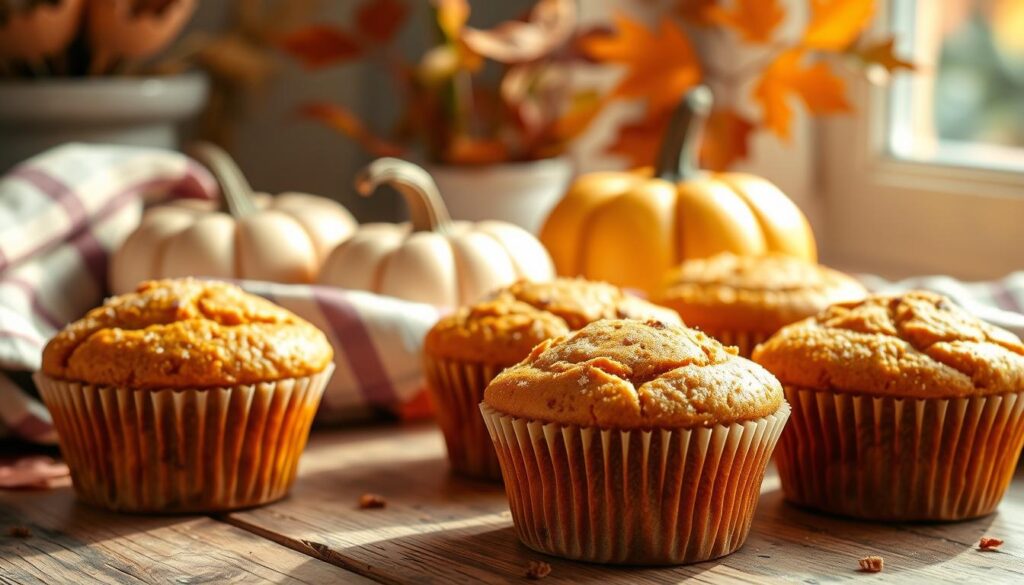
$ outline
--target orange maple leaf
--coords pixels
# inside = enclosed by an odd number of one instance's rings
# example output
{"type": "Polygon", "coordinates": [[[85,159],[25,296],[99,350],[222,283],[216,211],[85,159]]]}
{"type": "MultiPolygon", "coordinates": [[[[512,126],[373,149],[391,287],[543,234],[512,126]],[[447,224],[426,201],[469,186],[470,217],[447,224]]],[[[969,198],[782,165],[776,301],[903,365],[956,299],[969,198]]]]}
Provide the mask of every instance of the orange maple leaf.
{"type": "Polygon", "coordinates": [[[612,96],[630,98],[647,98],[650,109],[657,111],[668,109],[676,105],[686,91],[699,83],[702,74],[696,51],[682,29],[667,17],[662,18],[656,33],[620,13],[615,16],[615,33],[609,35],[591,36],[581,40],[581,50],[595,60],[620,64],[626,67],[626,73],[613,90],[612,96]]]}
{"type": "Polygon", "coordinates": [[[399,0],[364,0],[363,4],[358,9],[355,16],[358,30],[368,38],[379,43],[387,43],[392,39],[406,19],[408,14],[408,6],[399,0]]]}
{"type": "Polygon", "coordinates": [[[710,15],[711,11],[717,4],[717,0],[678,0],[674,9],[675,13],[686,22],[699,27],[707,27],[716,24],[710,15]]]}
{"type": "Polygon", "coordinates": [[[789,100],[792,95],[799,96],[811,114],[818,115],[846,112],[852,109],[845,96],[845,85],[842,79],[833,73],[827,63],[819,61],[809,66],[804,65],[805,51],[798,49],[792,49],[781,54],[765,71],[754,88],[754,97],[762,106],[764,113],[764,125],[770,129],[781,138],[788,139],[792,115],[792,110],[789,100]]]}
{"type": "Polygon", "coordinates": [[[707,8],[707,18],[714,23],[733,28],[746,42],[763,44],[771,41],[773,34],[778,26],[785,19],[786,11],[777,0],[735,0],[729,8],[718,5],[713,5],[707,8]]]}
{"type": "Polygon", "coordinates": [[[707,121],[701,152],[701,162],[705,168],[715,171],[722,171],[727,169],[734,163],[747,157],[750,134],[756,128],[753,123],[736,110],[730,108],[714,109],[707,121]]]}
{"type": "Polygon", "coordinates": [[[286,34],[278,40],[279,46],[288,53],[297,59],[308,69],[316,69],[353,59],[361,54],[362,50],[360,46],[349,33],[335,26],[320,24],[315,24],[296,29],[286,34]]]}
{"type": "Polygon", "coordinates": [[[875,0],[811,0],[811,17],[800,44],[806,48],[827,51],[842,51],[849,47],[868,24],[874,13],[875,0]]]}
{"type": "Polygon", "coordinates": [[[336,104],[321,102],[312,102],[301,107],[300,114],[306,117],[320,121],[329,127],[353,139],[368,152],[375,156],[396,156],[401,155],[404,149],[375,135],[349,110],[336,104]]]}
{"type": "Polygon", "coordinates": [[[858,50],[854,53],[866,64],[880,66],[889,72],[899,69],[915,70],[915,65],[911,62],[897,57],[894,52],[895,38],[891,37],[885,40],[858,50]]]}
{"type": "Polygon", "coordinates": [[[645,116],[637,121],[621,125],[613,143],[607,148],[607,152],[623,157],[635,168],[652,165],[656,159],[665,132],[671,117],[672,109],[660,111],[653,111],[649,110],[645,116]]]}

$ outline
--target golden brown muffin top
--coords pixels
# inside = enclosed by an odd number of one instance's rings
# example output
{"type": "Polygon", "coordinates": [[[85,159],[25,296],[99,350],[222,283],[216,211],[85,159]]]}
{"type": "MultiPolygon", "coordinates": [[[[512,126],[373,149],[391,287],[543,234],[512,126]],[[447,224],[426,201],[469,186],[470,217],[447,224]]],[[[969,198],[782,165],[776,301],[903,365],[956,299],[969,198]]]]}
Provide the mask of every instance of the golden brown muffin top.
{"type": "Polygon", "coordinates": [[[656,319],[671,323],[679,323],[679,316],[672,311],[645,301],[607,283],[570,278],[559,278],[549,282],[519,281],[492,294],[489,299],[469,307],[465,307],[442,319],[427,334],[424,351],[434,357],[510,365],[520,362],[540,341],[562,335],[599,319],[656,319]]]}
{"type": "Polygon", "coordinates": [[[777,254],[755,257],[723,253],[709,258],[688,260],[671,273],[663,290],[653,298],[656,302],[675,309],[690,326],[712,329],[736,329],[771,333],[786,325],[813,315],[833,303],[863,299],[867,293],[863,286],[851,277],[835,270],[796,258],[777,254]]]}
{"type": "Polygon", "coordinates": [[[134,293],[113,297],[58,333],[44,348],[42,371],[53,378],[92,384],[136,388],[171,388],[216,387],[306,376],[323,371],[333,359],[333,351],[322,331],[287,310],[227,283],[180,279],[143,282],[134,293]]]}
{"type": "Polygon", "coordinates": [[[1012,333],[990,325],[970,315],[941,295],[916,291],[894,296],[877,295],[862,301],[834,305],[814,317],[784,328],[754,351],[754,359],[771,371],[785,384],[816,389],[853,392],[871,395],[916,398],[947,398],[1024,391],[1024,344],[1012,333]]]}
{"type": "Polygon", "coordinates": [[[735,354],[735,348],[727,347],[701,332],[678,325],[668,325],[657,321],[603,320],[588,325],[573,334],[546,341],[537,346],[523,362],[505,370],[495,378],[485,390],[484,403],[505,415],[547,422],[618,429],[676,428],[724,424],[755,419],[775,413],[783,403],[782,388],[778,381],[762,367],[735,354]]]}

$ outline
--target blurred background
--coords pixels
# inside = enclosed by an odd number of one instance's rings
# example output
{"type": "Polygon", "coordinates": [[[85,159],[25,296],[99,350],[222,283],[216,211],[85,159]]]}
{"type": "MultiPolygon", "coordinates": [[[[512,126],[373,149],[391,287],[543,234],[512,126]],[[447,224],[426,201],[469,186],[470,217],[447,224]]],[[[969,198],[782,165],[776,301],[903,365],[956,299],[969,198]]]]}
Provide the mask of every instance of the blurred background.
{"type": "MultiPolygon", "coordinates": [[[[462,171],[557,158],[558,165],[533,165],[533,180],[564,188],[570,174],[649,164],[670,110],[656,107],[657,96],[699,81],[711,86],[720,115],[710,118],[703,165],[761,174],[775,183],[804,210],[816,231],[824,260],[850,270],[894,276],[939,272],[964,278],[994,278],[1024,266],[1024,0],[915,1],[588,0],[574,3],[568,18],[553,1],[468,2],[464,21],[456,24],[483,33],[469,51],[448,36],[443,19],[460,3],[397,0],[314,2],[306,1],[138,2],[131,15],[174,21],[176,8],[191,4],[164,45],[139,59],[124,57],[135,49],[132,38],[111,50],[115,55],[96,65],[102,41],[77,73],[74,42],[64,57],[60,50],[18,56],[28,43],[14,32],[29,10],[53,10],[76,2],[0,0],[0,24],[5,28],[3,81],[0,83],[0,162],[5,168],[43,147],[27,138],[40,127],[62,126],[61,139],[76,139],[70,122],[56,122],[60,110],[76,118],[104,108],[110,125],[118,125],[119,98],[80,98],[64,89],[23,94],[54,79],[75,85],[103,78],[149,80],[147,92],[188,111],[173,112],[178,141],[206,137],[225,145],[252,183],[263,192],[306,191],[342,201],[362,221],[395,220],[405,216],[404,205],[393,194],[359,199],[350,185],[354,171],[376,155],[390,151],[432,165],[443,191],[487,189],[462,171]],[[471,72],[473,98],[436,120],[429,94],[400,89],[409,70],[423,89],[425,76],[441,75],[458,105],[460,72],[471,72]],[[436,136],[438,127],[472,140],[457,143],[447,135],[441,151],[416,135],[436,136]],[[514,102],[516,148],[508,148],[507,108],[514,102]],[[202,79],[197,87],[171,87],[184,74],[202,79]],[[469,129],[458,127],[458,107],[471,109],[469,129]],[[538,31],[519,33],[508,23],[532,23],[538,31]],[[541,116],[543,132],[528,127],[529,116],[541,116]],[[786,71],[785,57],[799,52],[799,64],[786,71]],[[467,62],[466,55],[484,56],[484,65],[467,62]],[[554,99],[555,117],[542,118],[554,99]],[[531,55],[508,56],[525,46],[531,55]]],[[[140,35],[153,39],[154,30],[136,25],[140,35]]],[[[548,209],[553,202],[527,203],[548,209]]]]}

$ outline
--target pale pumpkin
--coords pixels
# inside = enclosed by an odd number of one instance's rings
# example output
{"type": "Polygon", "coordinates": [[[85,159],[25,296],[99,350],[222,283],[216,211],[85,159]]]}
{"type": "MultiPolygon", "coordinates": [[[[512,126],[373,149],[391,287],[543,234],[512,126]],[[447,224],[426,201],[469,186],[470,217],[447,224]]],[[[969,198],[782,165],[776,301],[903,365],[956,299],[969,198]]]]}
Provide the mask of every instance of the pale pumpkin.
{"type": "Polygon", "coordinates": [[[539,236],[550,252],[559,274],[607,281],[620,286],[649,291],[657,289],[667,271],[687,259],[705,257],[726,251],[741,255],[759,255],[774,252],[816,261],[816,245],[809,223],[798,207],[773,183],[752,174],[733,172],[708,172],[698,169],[697,158],[701,130],[711,107],[711,92],[703,85],[688,93],[675,113],[663,143],[656,169],[630,172],[601,172],[583,175],[575,181],[543,225],[539,236]]]}
{"type": "Polygon", "coordinates": [[[370,196],[381,183],[391,185],[403,196],[409,209],[410,222],[401,224],[365,224],[349,239],[339,245],[325,262],[319,280],[321,284],[356,290],[363,290],[444,307],[451,307],[472,302],[492,291],[522,278],[540,281],[552,279],[555,272],[550,257],[540,242],[524,229],[506,222],[486,221],[473,223],[451,220],[434,181],[426,171],[412,163],[392,158],[382,158],[371,163],[356,178],[356,188],[364,196],[370,196]]]}
{"type": "Polygon", "coordinates": [[[288,283],[310,283],[315,280],[323,260],[338,243],[352,235],[358,226],[356,220],[341,204],[322,197],[300,193],[284,193],[273,197],[254,193],[238,167],[225,152],[209,143],[193,148],[192,155],[208,166],[220,184],[220,202],[189,200],[181,200],[149,209],[144,215],[139,226],[116,251],[111,260],[110,285],[115,294],[129,292],[145,279],[189,276],[259,280],[288,283]]]}

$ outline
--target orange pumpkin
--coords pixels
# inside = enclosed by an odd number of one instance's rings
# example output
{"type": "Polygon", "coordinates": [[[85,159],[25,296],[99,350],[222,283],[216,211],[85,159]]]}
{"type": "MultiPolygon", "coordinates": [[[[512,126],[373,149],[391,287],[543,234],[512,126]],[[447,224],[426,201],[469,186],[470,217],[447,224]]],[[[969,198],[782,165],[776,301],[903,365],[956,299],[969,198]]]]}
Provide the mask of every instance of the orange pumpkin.
{"type": "Polygon", "coordinates": [[[687,259],[709,256],[726,251],[742,255],[757,255],[776,252],[816,261],[816,244],[809,224],[799,208],[778,188],[765,179],[746,173],[707,172],[699,169],[697,162],[701,131],[711,108],[711,92],[703,85],[686,94],[667,130],[656,168],[627,172],[598,172],[579,177],[551,213],[539,235],[550,252],[559,275],[581,275],[594,280],[604,280],[625,287],[651,291],[661,284],[666,271],[687,259]]]}

